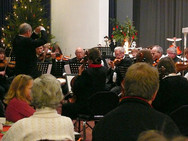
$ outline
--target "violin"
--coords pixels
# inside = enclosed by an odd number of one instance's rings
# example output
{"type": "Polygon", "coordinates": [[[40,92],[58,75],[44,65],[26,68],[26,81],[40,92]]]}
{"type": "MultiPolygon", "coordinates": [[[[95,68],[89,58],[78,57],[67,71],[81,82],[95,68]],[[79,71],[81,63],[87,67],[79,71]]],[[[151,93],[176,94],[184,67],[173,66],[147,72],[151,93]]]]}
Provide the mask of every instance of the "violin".
{"type": "Polygon", "coordinates": [[[188,63],[186,62],[177,62],[176,64],[175,62],[176,71],[178,72],[186,70],[188,70],[188,63]]]}
{"type": "Polygon", "coordinates": [[[17,62],[13,61],[8,62],[7,60],[2,60],[4,61],[0,62],[0,68],[4,68],[9,67],[10,68],[14,68],[16,63],[17,62]]]}
{"type": "Polygon", "coordinates": [[[154,67],[156,67],[159,61],[159,59],[157,59],[157,61],[156,59],[152,65],[154,67]]]}
{"type": "Polygon", "coordinates": [[[115,67],[113,66],[120,64],[120,62],[121,62],[123,58],[119,59],[114,59],[114,60],[109,62],[109,65],[113,68],[115,67]]]}

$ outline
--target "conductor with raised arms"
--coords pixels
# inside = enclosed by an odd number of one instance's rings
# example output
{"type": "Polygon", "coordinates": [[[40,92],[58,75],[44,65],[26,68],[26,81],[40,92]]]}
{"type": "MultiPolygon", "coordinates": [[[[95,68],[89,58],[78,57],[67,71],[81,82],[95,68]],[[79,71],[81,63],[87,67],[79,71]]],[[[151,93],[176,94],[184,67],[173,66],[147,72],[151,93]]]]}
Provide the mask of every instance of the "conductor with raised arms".
{"type": "Polygon", "coordinates": [[[47,43],[47,34],[44,27],[40,26],[35,29],[33,33],[32,30],[32,26],[27,23],[22,23],[19,27],[19,35],[16,36],[13,42],[13,51],[15,55],[16,59],[16,63],[15,70],[16,75],[21,74],[26,74],[31,76],[34,78],[40,76],[40,72],[37,69],[37,60],[35,48],[36,48],[47,43]],[[41,36],[39,37],[38,33],[41,33],[41,36]]]}

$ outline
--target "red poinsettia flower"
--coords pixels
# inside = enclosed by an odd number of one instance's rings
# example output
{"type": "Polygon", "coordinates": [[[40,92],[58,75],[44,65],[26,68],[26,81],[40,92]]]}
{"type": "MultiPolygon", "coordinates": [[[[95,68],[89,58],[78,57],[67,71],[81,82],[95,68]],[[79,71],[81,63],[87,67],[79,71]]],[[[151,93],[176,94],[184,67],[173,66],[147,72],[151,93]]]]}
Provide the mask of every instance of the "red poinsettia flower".
{"type": "Polygon", "coordinates": [[[134,39],[135,38],[133,34],[132,39],[134,39]]]}
{"type": "Polygon", "coordinates": [[[138,34],[136,31],[135,35],[137,36],[138,34]]]}
{"type": "Polygon", "coordinates": [[[113,36],[115,35],[111,35],[111,38],[115,37],[113,36]]]}
{"type": "Polygon", "coordinates": [[[117,30],[118,29],[118,25],[116,25],[117,30]]]}

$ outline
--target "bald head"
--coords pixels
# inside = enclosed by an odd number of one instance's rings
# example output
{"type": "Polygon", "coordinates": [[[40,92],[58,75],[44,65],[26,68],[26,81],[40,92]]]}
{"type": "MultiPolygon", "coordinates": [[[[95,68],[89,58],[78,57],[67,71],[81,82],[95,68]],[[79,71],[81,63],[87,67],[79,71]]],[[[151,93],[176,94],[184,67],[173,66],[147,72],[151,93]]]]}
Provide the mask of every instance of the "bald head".
{"type": "Polygon", "coordinates": [[[78,59],[82,59],[84,57],[84,53],[85,53],[83,49],[80,47],[79,47],[75,50],[75,54],[77,58],[78,59]]]}

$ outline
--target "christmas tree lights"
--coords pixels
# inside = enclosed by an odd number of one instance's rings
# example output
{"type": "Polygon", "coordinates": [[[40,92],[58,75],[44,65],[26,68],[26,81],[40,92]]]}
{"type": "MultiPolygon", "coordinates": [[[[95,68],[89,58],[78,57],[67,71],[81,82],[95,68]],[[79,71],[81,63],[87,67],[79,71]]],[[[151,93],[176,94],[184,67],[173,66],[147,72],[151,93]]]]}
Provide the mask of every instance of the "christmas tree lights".
{"type": "MultiPolygon", "coordinates": [[[[14,3],[12,4],[13,8],[13,12],[8,14],[5,18],[6,24],[7,25],[3,25],[3,26],[0,30],[2,31],[2,35],[1,42],[0,42],[2,47],[6,47],[11,48],[12,46],[12,41],[14,38],[18,33],[18,31],[19,25],[25,22],[30,24],[34,30],[37,26],[43,26],[47,31],[47,33],[50,33],[49,19],[48,21],[47,18],[44,18],[45,13],[46,15],[45,8],[41,3],[41,0],[17,0],[12,2],[14,3]]],[[[52,36],[53,35],[49,35],[49,40],[52,36]]]]}

